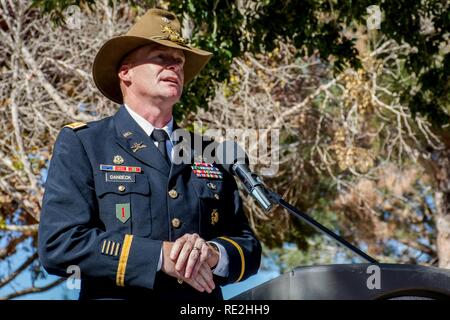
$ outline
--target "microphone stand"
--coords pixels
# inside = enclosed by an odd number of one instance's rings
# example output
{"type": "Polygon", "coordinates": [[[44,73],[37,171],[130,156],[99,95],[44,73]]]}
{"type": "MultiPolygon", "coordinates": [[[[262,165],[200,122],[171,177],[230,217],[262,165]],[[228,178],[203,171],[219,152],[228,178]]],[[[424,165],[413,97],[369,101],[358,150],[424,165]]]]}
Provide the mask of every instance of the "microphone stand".
{"type": "Polygon", "coordinates": [[[320,232],[325,234],[337,243],[342,245],[352,251],[359,256],[368,262],[375,264],[378,264],[378,261],[373,258],[330,230],[324,226],[308,215],[300,211],[296,208],[281,198],[283,197],[262,185],[262,187],[268,196],[269,200],[274,204],[278,204],[284,208],[292,215],[304,221],[308,224],[313,227],[320,232]]]}

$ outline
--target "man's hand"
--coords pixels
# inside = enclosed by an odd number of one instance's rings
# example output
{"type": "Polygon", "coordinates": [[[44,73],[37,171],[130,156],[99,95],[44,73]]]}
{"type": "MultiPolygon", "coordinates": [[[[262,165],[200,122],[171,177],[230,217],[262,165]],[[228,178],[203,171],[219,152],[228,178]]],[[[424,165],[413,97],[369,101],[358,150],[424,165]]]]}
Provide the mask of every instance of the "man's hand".
{"type": "Polygon", "coordinates": [[[197,276],[200,269],[203,264],[207,264],[210,268],[214,268],[217,264],[219,259],[219,252],[215,249],[197,234],[186,234],[182,237],[176,240],[173,246],[170,254],[170,258],[175,264],[175,270],[184,275],[184,277],[188,279],[197,276]]]}
{"type": "Polygon", "coordinates": [[[197,290],[201,292],[208,291],[206,292],[211,293],[215,286],[211,269],[207,263],[204,263],[199,266],[198,271],[196,275],[189,278],[185,277],[182,273],[178,272],[175,267],[175,262],[170,259],[170,254],[172,250],[174,243],[165,241],[163,244],[163,260],[161,270],[170,276],[180,279],[187,283],[197,290]]]}

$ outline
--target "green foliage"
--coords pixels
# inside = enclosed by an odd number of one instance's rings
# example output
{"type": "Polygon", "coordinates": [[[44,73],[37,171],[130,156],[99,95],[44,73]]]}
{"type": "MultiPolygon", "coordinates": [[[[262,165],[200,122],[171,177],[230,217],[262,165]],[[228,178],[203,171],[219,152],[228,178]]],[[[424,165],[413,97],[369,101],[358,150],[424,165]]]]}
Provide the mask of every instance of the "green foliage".
{"type": "Polygon", "coordinates": [[[213,97],[215,90],[214,86],[216,82],[221,82],[228,78],[230,66],[232,62],[232,58],[242,54],[239,39],[243,38],[241,28],[244,18],[237,9],[234,2],[224,1],[188,0],[190,1],[177,0],[170,2],[169,9],[181,17],[184,12],[194,21],[194,27],[191,42],[196,46],[213,53],[213,56],[211,60],[202,72],[202,76],[195,79],[188,87],[185,91],[181,100],[175,110],[175,118],[178,119],[190,111],[196,111],[197,107],[207,108],[209,98],[213,97]]]}
{"type": "MultiPolygon", "coordinates": [[[[357,25],[364,25],[368,14],[366,8],[371,5],[378,5],[384,16],[381,25],[381,33],[398,42],[404,42],[415,48],[415,52],[405,52],[407,71],[418,76],[418,83],[406,88],[401,93],[403,101],[409,104],[412,111],[428,115],[435,124],[440,126],[449,122],[450,102],[449,87],[450,58],[448,53],[443,57],[442,48],[446,43],[445,35],[450,29],[450,14],[448,1],[440,0],[359,1],[339,0],[328,1],[322,0],[289,0],[285,1],[267,0],[254,2],[252,6],[239,10],[236,1],[212,0],[173,0],[168,2],[169,9],[180,15],[187,14],[194,23],[192,44],[214,53],[214,56],[203,72],[186,90],[175,115],[177,119],[198,108],[206,108],[208,100],[215,94],[215,82],[224,82],[228,77],[233,57],[239,57],[245,52],[258,53],[271,52],[279,41],[293,43],[299,50],[299,56],[318,53],[322,59],[332,62],[335,70],[339,71],[348,65],[357,68],[361,66],[357,50],[354,45],[355,39],[346,37],[345,31],[357,25]],[[429,19],[434,27],[434,32],[421,32],[421,19],[429,19]],[[411,90],[418,86],[419,90],[411,90]]],[[[54,21],[63,22],[62,11],[70,5],[86,5],[90,7],[95,6],[95,0],[34,0],[33,4],[52,16],[54,21]]],[[[155,6],[156,1],[131,1],[130,5],[148,8],[155,6]]]]}
{"type": "Polygon", "coordinates": [[[0,216],[0,230],[2,230],[6,228],[6,222],[3,216],[0,216]]]}
{"type": "Polygon", "coordinates": [[[86,5],[90,8],[94,8],[96,0],[32,0],[32,7],[36,7],[41,9],[44,13],[49,14],[52,22],[57,25],[66,23],[64,12],[67,8],[73,5],[80,7],[86,5]]]}
{"type": "Polygon", "coordinates": [[[17,161],[16,159],[13,163],[13,167],[17,170],[22,170],[24,169],[24,165],[22,161],[21,163],[21,161],[17,159],[17,161]]]}
{"type": "Polygon", "coordinates": [[[411,93],[412,86],[402,92],[402,100],[410,105],[412,112],[428,115],[435,125],[441,126],[448,123],[450,119],[450,97],[448,93],[450,85],[450,56],[448,52],[444,57],[441,47],[447,42],[445,34],[450,31],[450,22],[449,3],[445,1],[422,1],[418,0],[410,1],[403,0],[395,2],[398,7],[391,5],[385,8],[385,20],[381,31],[398,42],[406,42],[416,49],[413,53],[406,55],[406,66],[409,72],[417,75],[419,79],[419,90],[415,93],[411,93]],[[424,19],[430,19],[434,28],[434,32],[422,32],[419,15],[424,19]]]}
{"type": "Polygon", "coordinates": [[[247,43],[246,50],[252,52],[259,52],[272,51],[276,46],[278,41],[289,42],[299,49],[299,56],[311,55],[317,51],[324,60],[331,58],[335,59],[334,66],[339,72],[347,64],[357,68],[361,66],[357,55],[357,51],[354,47],[354,39],[349,39],[342,34],[343,26],[340,19],[334,19],[330,1],[286,1],[282,2],[271,0],[262,2],[258,10],[248,13],[248,26],[249,32],[252,36],[251,40],[247,43]]]}

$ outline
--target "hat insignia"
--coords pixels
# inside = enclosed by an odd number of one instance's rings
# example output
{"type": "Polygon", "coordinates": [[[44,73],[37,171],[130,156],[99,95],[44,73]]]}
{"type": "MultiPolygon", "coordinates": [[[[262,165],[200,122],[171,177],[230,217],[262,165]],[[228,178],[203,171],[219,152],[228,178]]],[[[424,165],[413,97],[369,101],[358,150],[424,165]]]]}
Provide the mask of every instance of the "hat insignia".
{"type": "Polygon", "coordinates": [[[166,33],[168,34],[167,39],[173,42],[175,42],[182,45],[185,45],[187,41],[181,35],[180,37],[180,33],[172,29],[171,26],[165,25],[167,26],[162,26],[161,29],[162,33],[166,33]]]}

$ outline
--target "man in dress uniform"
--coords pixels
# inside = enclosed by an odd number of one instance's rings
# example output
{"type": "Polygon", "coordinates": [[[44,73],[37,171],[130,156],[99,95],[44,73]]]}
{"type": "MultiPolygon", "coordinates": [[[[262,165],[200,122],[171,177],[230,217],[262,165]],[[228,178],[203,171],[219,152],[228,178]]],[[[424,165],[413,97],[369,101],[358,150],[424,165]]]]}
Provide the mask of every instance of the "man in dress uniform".
{"type": "Polygon", "coordinates": [[[122,299],[141,298],[222,300],[220,285],[241,281],[256,273],[260,265],[261,246],[248,224],[234,178],[219,164],[202,159],[185,162],[175,161],[177,144],[172,133],[179,130],[172,117],[173,106],[180,98],[183,87],[198,74],[211,57],[211,53],[188,46],[180,34],[180,23],[173,13],[158,9],[151,9],[124,35],[110,39],[101,47],[94,60],[93,75],[96,85],[104,96],[122,105],[115,115],[95,122],[69,124],[62,129],[55,144],[46,184],[42,207],[39,235],[39,256],[44,267],[49,273],[68,277],[71,266],[78,266],[81,276],[80,299],[122,299]]]}

